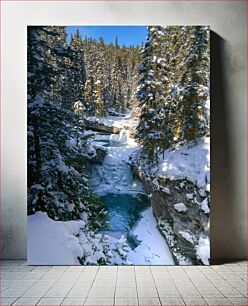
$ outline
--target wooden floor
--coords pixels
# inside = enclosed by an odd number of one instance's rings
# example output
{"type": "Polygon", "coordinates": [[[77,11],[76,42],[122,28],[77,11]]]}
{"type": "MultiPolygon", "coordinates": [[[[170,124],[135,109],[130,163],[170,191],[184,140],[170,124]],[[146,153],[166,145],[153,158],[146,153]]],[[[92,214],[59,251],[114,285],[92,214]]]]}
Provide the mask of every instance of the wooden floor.
{"type": "Polygon", "coordinates": [[[201,266],[108,266],[97,267],[93,266],[27,266],[26,261],[1,261],[1,300],[0,305],[112,305],[226,305],[247,305],[247,262],[238,262],[220,265],[215,265],[207,267],[201,266]]]}

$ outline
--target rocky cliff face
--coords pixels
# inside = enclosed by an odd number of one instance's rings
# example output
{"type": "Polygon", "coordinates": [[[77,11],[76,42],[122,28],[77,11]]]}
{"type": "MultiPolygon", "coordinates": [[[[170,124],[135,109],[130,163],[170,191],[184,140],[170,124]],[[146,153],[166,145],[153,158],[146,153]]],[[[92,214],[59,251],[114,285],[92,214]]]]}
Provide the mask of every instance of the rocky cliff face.
{"type": "Polygon", "coordinates": [[[174,259],[177,264],[209,264],[208,259],[209,245],[207,245],[209,242],[209,192],[204,191],[191,182],[186,180],[172,180],[156,176],[150,177],[140,170],[141,168],[132,164],[133,173],[141,179],[149,196],[154,216],[156,217],[158,223],[158,227],[171,249],[174,259]]]}

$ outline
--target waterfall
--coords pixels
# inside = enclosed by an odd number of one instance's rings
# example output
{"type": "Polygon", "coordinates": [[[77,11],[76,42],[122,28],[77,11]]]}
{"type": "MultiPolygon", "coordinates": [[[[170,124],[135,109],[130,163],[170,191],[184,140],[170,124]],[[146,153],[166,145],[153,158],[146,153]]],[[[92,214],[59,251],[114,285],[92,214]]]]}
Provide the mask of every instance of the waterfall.
{"type": "Polygon", "coordinates": [[[118,135],[110,135],[109,139],[108,152],[102,164],[96,164],[93,166],[91,184],[93,188],[96,192],[109,191],[113,192],[118,191],[128,192],[131,191],[142,191],[142,182],[133,181],[133,176],[130,168],[129,161],[129,156],[136,150],[136,146],[132,145],[133,146],[128,145],[128,138],[129,134],[124,130],[118,135]],[[122,144],[120,147],[120,143],[122,144]]]}

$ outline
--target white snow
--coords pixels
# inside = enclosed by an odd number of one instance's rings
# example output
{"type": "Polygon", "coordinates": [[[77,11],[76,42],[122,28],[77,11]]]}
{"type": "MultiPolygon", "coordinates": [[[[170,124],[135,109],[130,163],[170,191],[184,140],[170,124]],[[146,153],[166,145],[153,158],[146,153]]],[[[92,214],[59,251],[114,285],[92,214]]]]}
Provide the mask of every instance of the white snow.
{"type": "Polygon", "coordinates": [[[127,253],[129,250],[128,244],[127,244],[126,239],[123,234],[120,239],[116,242],[116,245],[117,251],[121,258],[126,260],[127,258],[127,253]]]}
{"type": "Polygon", "coordinates": [[[197,258],[201,260],[204,265],[209,265],[210,253],[210,242],[208,237],[204,237],[202,234],[199,239],[198,244],[196,247],[196,252],[197,258]]]}
{"type": "Polygon", "coordinates": [[[175,211],[176,210],[179,212],[186,212],[188,210],[184,203],[176,203],[178,204],[174,204],[175,211]]]}
{"type": "Polygon", "coordinates": [[[157,173],[156,173],[158,177],[164,177],[168,178],[172,180],[182,179],[186,179],[196,184],[200,188],[209,188],[210,176],[210,138],[206,136],[198,139],[196,144],[192,142],[179,147],[174,150],[169,149],[164,152],[164,160],[162,154],[160,154],[159,159],[159,165],[157,173]]]}
{"type": "Polygon", "coordinates": [[[132,264],[147,265],[151,264],[156,265],[175,265],[169,248],[165,240],[162,236],[157,227],[157,223],[155,218],[153,215],[152,210],[153,209],[149,208],[142,212],[142,217],[136,226],[132,231],[132,234],[136,235],[137,239],[141,241],[141,244],[133,250],[129,251],[128,255],[128,259],[132,264]]]}
{"type": "Polygon", "coordinates": [[[192,235],[186,231],[179,231],[179,234],[187,241],[193,244],[194,242],[193,235],[192,235]]]}
{"type": "Polygon", "coordinates": [[[82,248],[79,243],[79,239],[72,235],[80,231],[80,227],[85,227],[85,221],[69,221],[65,222],[55,221],[49,218],[46,213],[40,212],[36,212],[34,215],[28,216],[27,220],[28,228],[27,241],[28,239],[28,263],[33,265],[38,264],[48,265],[73,264],[79,264],[76,256],[83,256],[84,253],[82,248]]]}

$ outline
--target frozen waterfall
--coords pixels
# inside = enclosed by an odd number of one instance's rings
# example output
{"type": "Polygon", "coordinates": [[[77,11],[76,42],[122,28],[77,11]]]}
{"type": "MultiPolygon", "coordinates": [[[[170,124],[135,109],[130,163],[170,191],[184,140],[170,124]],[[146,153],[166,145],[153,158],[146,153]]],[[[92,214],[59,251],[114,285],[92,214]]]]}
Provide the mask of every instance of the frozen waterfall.
{"type": "Polygon", "coordinates": [[[128,192],[141,191],[143,190],[141,182],[133,180],[133,176],[130,168],[129,161],[129,157],[136,149],[136,145],[128,145],[128,139],[129,135],[124,131],[118,135],[113,135],[97,138],[98,144],[100,139],[102,142],[109,140],[108,148],[108,152],[102,164],[97,164],[93,166],[91,183],[94,190],[100,193],[102,192],[109,191],[128,192]]]}

